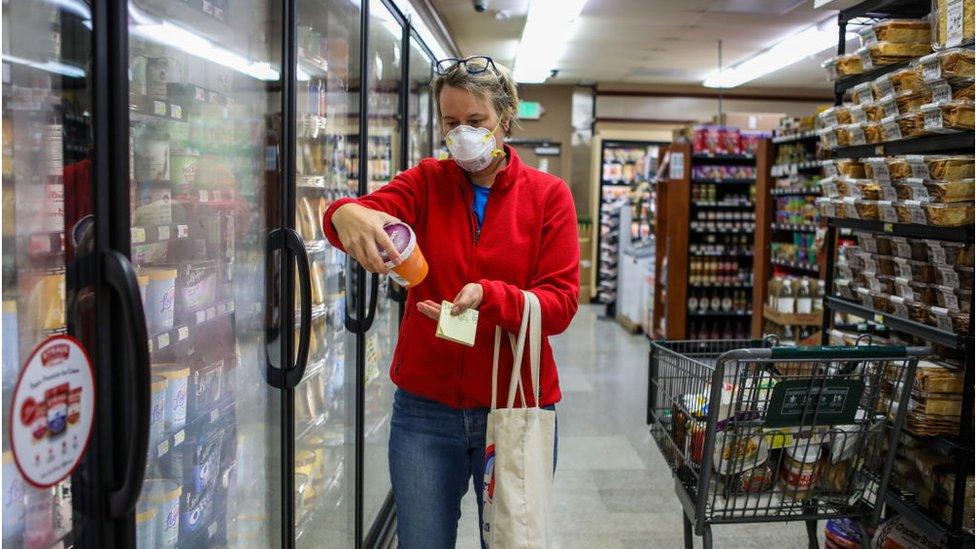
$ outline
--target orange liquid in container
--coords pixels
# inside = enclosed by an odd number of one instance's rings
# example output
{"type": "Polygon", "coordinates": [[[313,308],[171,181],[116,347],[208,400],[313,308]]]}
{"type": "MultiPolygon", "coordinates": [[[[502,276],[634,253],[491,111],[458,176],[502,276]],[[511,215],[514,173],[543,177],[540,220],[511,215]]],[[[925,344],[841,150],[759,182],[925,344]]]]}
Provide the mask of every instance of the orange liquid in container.
{"type": "Polygon", "coordinates": [[[413,287],[423,281],[428,272],[428,265],[417,243],[416,235],[410,226],[400,222],[387,224],[384,228],[400,255],[401,261],[400,265],[394,265],[392,261],[388,261],[388,255],[385,250],[380,250],[381,257],[391,269],[390,277],[397,283],[405,287],[413,287]]]}

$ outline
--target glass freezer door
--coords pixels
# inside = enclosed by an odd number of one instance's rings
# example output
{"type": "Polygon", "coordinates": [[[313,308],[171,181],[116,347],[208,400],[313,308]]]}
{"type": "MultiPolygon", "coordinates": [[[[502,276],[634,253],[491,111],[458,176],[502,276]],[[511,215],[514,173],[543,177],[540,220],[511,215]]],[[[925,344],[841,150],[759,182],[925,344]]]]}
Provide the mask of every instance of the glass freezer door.
{"type": "Polygon", "coordinates": [[[147,472],[135,517],[138,547],[275,547],[281,545],[280,394],[266,383],[265,305],[267,301],[266,248],[278,197],[269,191],[278,176],[276,130],[280,120],[280,3],[274,0],[186,0],[129,0],[129,126],[131,253],[143,295],[151,358],[152,408],[147,472]]]}
{"type": "Polygon", "coordinates": [[[89,420],[98,421],[103,415],[81,418],[81,390],[62,384],[45,391],[45,398],[25,400],[18,410],[13,410],[13,393],[23,367],[42,340],[68,332],[69,311],[75,312],[72,332],[92,360],[97,359],[90,329],[94,306],[94,285],[77,283],[77,259],[93,258],[92,101],[92,26],[90,10],[84,2],[40,2],[29,0],[8,0],[2,6],[2,321],[2,464],[2,546],[7,547],[63,547],[82,542],[98,544],[98,527],[78,511],[92,509],[97,496],[87,489],[99,482],[98,441],[97,428],[73,477],[42,489],[22,475],[17,464],[37,463],[44,467],[65,458],[72,449],[84,450],[86,433],[79,427],[89,420]],[[18,448],[16,460],[12,450],[11,421],[31,427],[34,445],[18,448]]]}
{"type": "Polygon", "coordinates": [[[407,168],[418,165],[421,159],[431,156],[432,152],[432,106],[430,85],[433,75],[433,61],[415,34],[410,36],[409,62],[409,77],[408,114],[408,148],[407,168]]]}
{"type": "MultiPolygon", "coordinates": [[[[364,472],[363,501],[364,531],[368,531],[377,518],[391,489],[388,460],[389,426],[395,387],[390,379],[389,369],[398,334],[399,314],[397,306],[391,295],[393,283],[387,276],[381,276],[374,322],[365,335],[365,381],[364,450],[364,472]]],[[[370,0],[369,40],[366,60],[369,65],[368,98],[367,189],[371,192],[388,183],[400,164],[400,148],[403,114],[400,110],[400,94],[403,64],[402,27],[381,0],[370,0]]]]}
{"type": "Polygon", "coordinates": [[[320,227],[325,209],[337,199],[358,195],[359,138],[358,91],[360,76],[359,50],[361,19],[360,4],[341,0],[298,0],[297,27],[296,110],[295,227],[305,243],[310,262],[312,293],[312,326],[307,370],[300,384],[294,389],[295,464],[294,468],[296,535],[298,547],[351,547],[355,545],[355,414],[356,335],[345,328],[348,280],[346,255],[329,244],[320,227]]]}

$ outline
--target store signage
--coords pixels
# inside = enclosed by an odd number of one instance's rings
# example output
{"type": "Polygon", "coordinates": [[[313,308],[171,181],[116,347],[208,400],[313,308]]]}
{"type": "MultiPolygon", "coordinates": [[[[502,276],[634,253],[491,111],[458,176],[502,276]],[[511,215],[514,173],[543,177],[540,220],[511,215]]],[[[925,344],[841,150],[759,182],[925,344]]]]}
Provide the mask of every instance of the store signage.
{"type": "Polygon", "coordinates": [[[540,119],[542,114],[545,112],[541,104],[541,103],[533,101],[519,101],[518,108],[518,118],[525,120],[536,120],[540,119]]]}
{"type": "Polygon", "coordinates": [[[50,487],[67,478],[78,465],[87,448],[93,423],[95,396],[94,378],[90,359],[80,343],[71,336],[59,335],[48,338],[35,348],[20,374],[15,388],[9,413],[11,429],[10,436],[14,458],[18,469],[27,482],[38,488],[50,487]]]}

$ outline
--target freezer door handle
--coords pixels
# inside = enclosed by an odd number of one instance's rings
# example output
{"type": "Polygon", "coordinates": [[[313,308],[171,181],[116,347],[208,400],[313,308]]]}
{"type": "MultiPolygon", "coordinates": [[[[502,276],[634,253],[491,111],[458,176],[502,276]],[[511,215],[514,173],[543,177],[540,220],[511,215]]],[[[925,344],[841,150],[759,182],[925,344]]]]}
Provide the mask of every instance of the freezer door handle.
{"type": "Polygon", "coordinates": [[[104,279],[117,295],[121,303],[122,316],[121,323],[133,360],[121,370],[125,394],[121,400],[127,408],[124,413],[130,423],[128,431],[132,436],[127,436],[124,460],[124,475],[122,486],[108,494],[109,515],[113,518],[124,518],[135,508],[141,491],[147,463],[151,408],[150,373],[150,355],[148,345],[148,336],[142,300],[134,268],[125,256],[115,251],[106,251],[103,256],[103,267],[104,279]]]}
{"type": "Polygon", "coordinates": [[[347,255],[346,260],[345,295],[347,296],[345,309],[344,322],[346,328],[353,334],[365,334],[370,328],[375,318],[376,304],[376,298],[378,294],[379,282],[379,274],[371,274],[369,306],[366,317],[361,319],[354,316],[352,311],[356,309],[360,296],[356,295],[352,284],[354,272],[356,277],[365,276],[366,272],[364,268],[347,255]]]}
{"type": "Polygon", "coordinates": [[[273,386],[281,388],[293,388],[297,386],[304,375],[307,364],[310,344],[312,315],[311,280],[310,263],[305,243],[297,232],[289,228],[280,228],[270,232],[268,254],[280,250],[286,251],[296,259],[299,284],[300,316],[299,323],[299,340],[295,363],[283,371],[275,368],[269,368],[268,382],[273,386]]]}

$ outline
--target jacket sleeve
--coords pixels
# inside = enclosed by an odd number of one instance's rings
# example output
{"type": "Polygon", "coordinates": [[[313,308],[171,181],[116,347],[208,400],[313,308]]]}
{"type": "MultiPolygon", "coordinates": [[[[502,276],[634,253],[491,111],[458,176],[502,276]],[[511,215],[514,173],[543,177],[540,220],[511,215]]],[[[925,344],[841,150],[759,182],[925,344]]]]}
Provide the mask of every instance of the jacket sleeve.
{"type": "MultiPolygon", "coordinates": [[[[527,290],[532,291],[539,299],[542,312],[542,332],[544,336],[561,333],[569,326],[578,308],[579,282],[579,245],[575,206],[567,185],[559,183],[546,200],[537,267],[527,290]]],[[[482,302],[479,307],[479,317],[497,325],[510,332],[518,332],[520,325],[524,296],[517,286],[497,280],[478,280],[484,291],[482,302]]]]}
{"type": "Polygon", "coordinates": [[[415,225],[418,212],[418,205],[423,203],[421,195],[423,193],[422,184],[424,178],[422,170],[423,163],[396,175],[391,182],[371,193],[359,198],[342,198],[332,203],[324,213],[322,222],[323,233],[332,245],[344,251],[337,232],[332,222],[332,217],[337,209],[348,203],[356,203],[370,209],[380,211],[397,218],[411,226],[415,225]]]}

